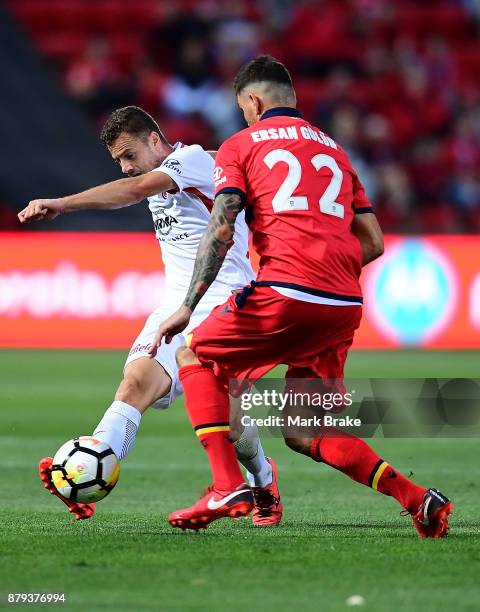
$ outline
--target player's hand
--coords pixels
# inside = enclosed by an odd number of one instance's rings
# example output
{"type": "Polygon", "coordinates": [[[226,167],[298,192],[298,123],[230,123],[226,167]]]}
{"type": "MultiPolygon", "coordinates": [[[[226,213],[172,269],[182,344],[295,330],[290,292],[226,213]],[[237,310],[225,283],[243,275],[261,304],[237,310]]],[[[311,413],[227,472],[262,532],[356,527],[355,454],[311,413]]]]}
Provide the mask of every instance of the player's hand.
{"type": "Polygon", "coordinates": [[[171,342],[172,338],[177,334],[181,333],[188,326],[192,313],[192,311],[186,306],[182,305],[176,312],[160,325],[156,335],[149,349],[149,357],[154,358],[161,343],[163,338],[167,344],[171,342]]]}
{"type": "Polygon", "coordinates": [[[29,205],[17,214],[18,218],[21,223],[27,223],[32,221],[51,220],[57,217],[63,210],[63,205],[59,199],[38,199],[30,201],[29,205]]]}

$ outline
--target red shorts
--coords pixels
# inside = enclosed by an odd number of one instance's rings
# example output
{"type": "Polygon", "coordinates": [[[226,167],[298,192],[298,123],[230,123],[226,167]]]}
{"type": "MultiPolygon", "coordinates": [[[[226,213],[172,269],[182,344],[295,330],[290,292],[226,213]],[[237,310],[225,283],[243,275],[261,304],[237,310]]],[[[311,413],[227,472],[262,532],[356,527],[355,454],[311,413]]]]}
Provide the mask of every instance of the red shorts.
{"type": "Polygon", "coordinates": [[[344,364],[356,330],[360,324],[362,309],[360,305],[344,306],[334,306],[305,302],[284,296],[270,287],[255,287],[245,299],[245,293],[231,296],[224,304],[216,307],[204,321],[187,336],[187,344],[195,353],[200,362],[213,368],[217,375],[225,379],[258,379],[278,364],[289,365],[288,378],[308,378],[314,376],[322,378],[343,378],[344,364]]]}

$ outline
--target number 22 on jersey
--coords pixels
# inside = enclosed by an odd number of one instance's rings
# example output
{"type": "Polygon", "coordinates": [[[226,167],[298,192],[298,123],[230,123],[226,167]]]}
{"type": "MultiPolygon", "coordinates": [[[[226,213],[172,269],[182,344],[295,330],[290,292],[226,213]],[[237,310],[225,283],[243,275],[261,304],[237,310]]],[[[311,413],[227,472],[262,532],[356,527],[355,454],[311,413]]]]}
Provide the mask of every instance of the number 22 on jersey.
{"type": "MultiPolygon", "coordinates": [[[[271,170],[279,161],[288,164],[288,174],[273,198],[272,202],[273,210],[277,213],[293,210],[308,210],[309,206],[307,195],[292,196],[299,184],[302,174],[302,167],[297,157],[289,151],[284,149],[275,149],[267,154],[264,158],[264,162],[271,170]]],[[[341,188],[343,174],[334,158],[325,154],[318,154],[311,158],[311,163],[317,172],[325,166],[332,171],[332,177],[325,191],[319,200],[320,212],[344,219],[344,206],[336,201],[341,188]]]]}

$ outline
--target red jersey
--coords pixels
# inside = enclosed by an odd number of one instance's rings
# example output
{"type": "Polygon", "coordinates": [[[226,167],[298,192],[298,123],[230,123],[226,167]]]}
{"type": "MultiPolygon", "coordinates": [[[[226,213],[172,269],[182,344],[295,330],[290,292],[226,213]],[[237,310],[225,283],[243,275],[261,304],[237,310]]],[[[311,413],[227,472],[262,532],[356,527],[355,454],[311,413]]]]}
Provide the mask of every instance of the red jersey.
{"type": "Polygon", "coordinates": [[[260,257],[260,267],[257,280],[263,283],[305,293],[335,302],[361,303],[361,289],[358,281],[361,270],[361,250],[359,241],[351,230],[354,215],[374,211],[346,154],[337,143],[301,117],[295,108],[274,108],[265,112],[259,122],[229,138],[220,148],[216,158],[214,175],[217,195],[221,193],[238,193],[245,201],[246,219],[252,233],[253,245],[260,257]]]}

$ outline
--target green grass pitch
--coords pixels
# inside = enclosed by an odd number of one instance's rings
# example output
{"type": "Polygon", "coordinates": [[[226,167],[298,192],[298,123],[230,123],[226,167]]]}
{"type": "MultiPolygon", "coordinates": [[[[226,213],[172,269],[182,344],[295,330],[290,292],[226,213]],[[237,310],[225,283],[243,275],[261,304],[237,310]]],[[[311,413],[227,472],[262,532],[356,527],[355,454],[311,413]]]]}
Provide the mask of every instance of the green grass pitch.
{"type": "MultiPolygon", "coordinates": [[[[124,355],[119,352],[64,352],[2,351],[0,355],[0,607],[6,606],[6,592],[66,592],[69,610],[209,610],[217,611],[273,610],[331,611],[348,610],[347,598],[361,594],[367,611],[478,610],[480,597],[480,441],[475,439],[372,440],[375,448],[386,460],[424,484],[436,486],[452,497],[456,507],[448,539],[419,541],[409,518],[400,517],[397,502],[357,484],[333,470],[287,450],[277,438],[264,440],[266,451],[277,459],[285,513],[281,528],[256,531],[248,520],[222,520],[198,534],[171,529],[165,518],[171,510],[193,502],[209,480],[207,462],[190,429],[180,401],[167,412],[150,411],[143,420],[135,447],[122,465],[119,486],[99,507],[93,520],[75,522],[63,505],[43,490],[36,473],[36,462],[71,437],[90,433],[109,404],[122,370],[124,355]]],[[[478,377],[479,353],[431,353],[429,352],[351,353],[347,370],[350,377],[397,376],[478,377]]]]}

